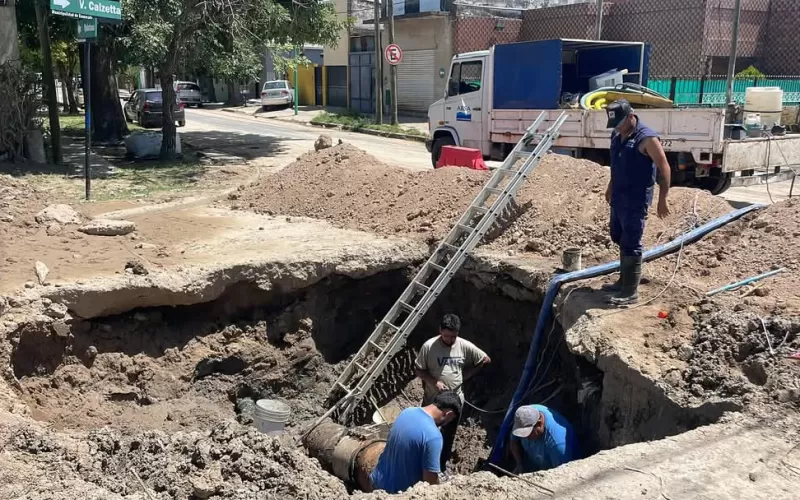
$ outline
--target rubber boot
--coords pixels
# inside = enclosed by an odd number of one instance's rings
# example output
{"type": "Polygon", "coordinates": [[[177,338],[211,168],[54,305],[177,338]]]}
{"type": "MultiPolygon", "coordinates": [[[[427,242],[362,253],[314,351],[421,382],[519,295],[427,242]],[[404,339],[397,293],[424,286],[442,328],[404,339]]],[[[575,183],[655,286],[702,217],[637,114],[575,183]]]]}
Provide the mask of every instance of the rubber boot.
{"type": "Polygon", "coordinates": [[[637,257],[624,257],[620,269],[621,273],[622,289],[616,296],[610,299],[610,303],[619,306],[634,304],[638,301],[638,289],[641,278],[642,260],[642,256],[637,257]]]}
{"type": "Polygon", "coordinates": [[[622,290],[622,275],[621,270],[622,262],[624,258],[620,250],[620,257],[619,255],[620,265],[620,273],[619,277],[616,282],[609,284],[605,284],[601,286],[601,290],[607,292],[616,293],[622,290]]]}

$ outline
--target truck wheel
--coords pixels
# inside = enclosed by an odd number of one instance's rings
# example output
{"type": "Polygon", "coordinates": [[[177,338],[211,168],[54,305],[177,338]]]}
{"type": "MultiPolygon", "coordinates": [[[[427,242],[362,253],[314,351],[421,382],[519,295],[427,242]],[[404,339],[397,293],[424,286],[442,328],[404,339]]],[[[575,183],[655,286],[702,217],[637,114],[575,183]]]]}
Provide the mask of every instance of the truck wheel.
{"type": "Polygon", "coordinates": [[[444,135],[435,139],[431,149],[431,157],[433,166],[435,167],[441,155],[441,151],[443,146],[454,146],[455,142],[451,135],[444,135]]]}
{"type": "Polygon", "coordinates": [[[726,191],[730,187],[732,180],[730,175],[723,174],[723,176],[719,177],[703,179],[701,183],[701,187],[709,191],[714,195],[719,195],[726,191]]]}
{"type": "Polygon", "coordinates": [[[198,110],[199,108],[203,108],[204,106],[205,105],[201,102],[197,104],[197,106],[198,110]]]}

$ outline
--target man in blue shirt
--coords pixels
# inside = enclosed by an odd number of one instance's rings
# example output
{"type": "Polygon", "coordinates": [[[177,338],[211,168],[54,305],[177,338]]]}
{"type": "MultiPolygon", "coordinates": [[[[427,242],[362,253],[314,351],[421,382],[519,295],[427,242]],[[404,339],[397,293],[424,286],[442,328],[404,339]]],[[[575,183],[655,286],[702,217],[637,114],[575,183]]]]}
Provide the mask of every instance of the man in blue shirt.
{"type": "Polygon", "coordinates": [[[607,127],[614,129],[611,138],[611,176],[605,196],[611,207],[610,222],[610,235],[613,242],[620,246],[620,278],[615,284],[603,286],[603,290],[617,292],[609,301],[616,305],[627,305],[638,301],[638,288],[641,277],[643,244],[642,238],[649,206],[652,202],[654,186],[658,170],[659,196],[657,210],[658,216],[662,218],[670,215],[667,200],[671,177],[670,167],[656,132],[642,124],[627,100],[621,99],[610,104],[606,109],[608,118],[607,127]]]}
{"type": "Polygon", "coordinates": [[[561,414],[542,405],[530,405],[519,407],[515,413],[514,424],[510,441],[510,450],[516,462],[515,473],[519,473],[550,469],[578,458],[577,438],[571,425],[561,414]]]}
{"type": "Polygon", "coordinates": [[[443,439],[438,427],[458,418],[461,410],[461,399],[455,391],[445,391],[436,395],[431,404],[423,407],[408,408],[401,412],[391,428],[386,445],[370,477],[375,490],[383,490],[389,493],[397,493],[405,490],[422,480],[430,484],[439,484],[438,475],[440,471],[440,456],[442,449],[443,439]]]}

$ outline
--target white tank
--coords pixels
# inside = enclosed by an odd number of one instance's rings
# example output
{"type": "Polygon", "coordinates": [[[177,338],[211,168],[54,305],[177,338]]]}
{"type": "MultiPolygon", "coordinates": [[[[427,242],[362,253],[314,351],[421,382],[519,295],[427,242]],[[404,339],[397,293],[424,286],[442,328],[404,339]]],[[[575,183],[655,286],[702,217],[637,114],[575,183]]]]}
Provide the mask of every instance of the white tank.
{"type": "Polygon", "coordinates": [[[781,88],[777,87],[748,87],[745,93],[745,103],[743,111],[744,115],[751,113],[756,113],[760,114],[762,126],[770,130],[774,124],[781,124],[781,117],[783,106],[783,92],[781,88]]]}

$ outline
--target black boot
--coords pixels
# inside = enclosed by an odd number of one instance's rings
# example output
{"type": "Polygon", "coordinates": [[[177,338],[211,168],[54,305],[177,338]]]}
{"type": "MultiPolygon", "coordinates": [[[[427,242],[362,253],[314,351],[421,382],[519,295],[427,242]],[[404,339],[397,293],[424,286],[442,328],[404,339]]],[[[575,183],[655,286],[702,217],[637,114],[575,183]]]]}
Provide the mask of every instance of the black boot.
{"type": "Polygon", "coordinates": [[[622,288],[618,294],[610,299],[610,303],[620,306],[634,304],[638,301],[638,289],[641,278],[642,260],[642,256],[637,257],[624,257],[620,267],[622,288]]]}
{"type": "Polygon", "coordinates": [[[621,269],[623,258],[624,258],[620,250],[620,257],[619,255],[620,265],[620,275],[616,282],[609,284],[605,284],[600,287],[602,291],[615,293],[621,291],[622,287],[622,276],[621,269]]]}

